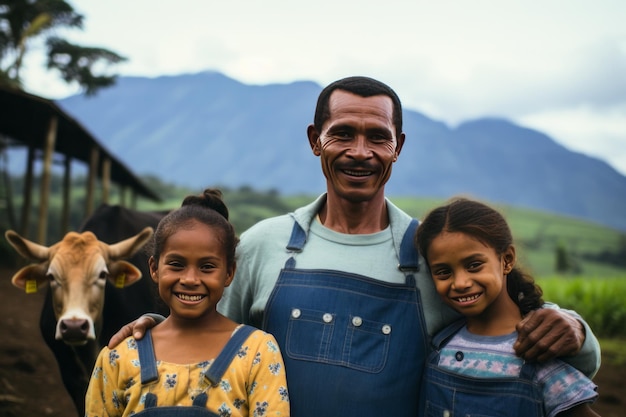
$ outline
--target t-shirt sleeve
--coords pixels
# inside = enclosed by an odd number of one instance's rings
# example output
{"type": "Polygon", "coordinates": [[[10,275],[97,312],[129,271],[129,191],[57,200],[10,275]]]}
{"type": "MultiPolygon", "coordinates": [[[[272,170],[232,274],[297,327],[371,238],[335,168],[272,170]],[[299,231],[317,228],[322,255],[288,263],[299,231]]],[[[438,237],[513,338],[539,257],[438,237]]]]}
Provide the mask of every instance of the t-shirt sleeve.
{"type": "Polygon", "coordinates": [[[580,321],[585,330],[585,340],[579,352],[573,356],[559,358],[582,372],[590,378],[593,378],[599,369],[601,361],[601,351],[599,342],[592,330],[583,318],[576,311],[561,308],[554,303],[546,302],[543,307],[546,308],[552,308],[561,310],[580,321]]]}
{"type": "Polygon", "coordinates": [[[238,248],[237,257],[243,259],[238,261],[235,276],[231,284],[225,288],[222,299],[218,302],[218,311],[234,321],[239,323],[250,324],[249,312],[251,308],[252,301],[250,284],[254,278],[251,275],[251,270],[247,262],[242,261],[247,259],[246,255],[241,255],[241,248],[238,248]]]}
{"type": "Polygon", "coordinates": [[[565,362],[558,360],[553,360],[542,365],[537,374],[537,378],[543,390],[544,404],[545,411],[547,416],[552,417],[563,411],[583,403],[592,403],[598,398],[597,386],[588,378],[584,374],[565,362]]]}

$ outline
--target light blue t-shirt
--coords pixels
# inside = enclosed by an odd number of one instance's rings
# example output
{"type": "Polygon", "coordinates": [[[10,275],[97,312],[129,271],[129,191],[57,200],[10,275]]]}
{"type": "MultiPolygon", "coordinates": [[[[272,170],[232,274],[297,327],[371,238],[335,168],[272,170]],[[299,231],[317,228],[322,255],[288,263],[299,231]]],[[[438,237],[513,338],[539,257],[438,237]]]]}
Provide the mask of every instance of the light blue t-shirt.
{"type": "MultiPolygon", "coordinates": [[[[261,329],[266,305],[282,268],[290,257],[295,256],[297,268],[332,268],[348,273],[358,273],[381,281],[401,282],[405,274],[398,269],[400,243],[412,218],[387,199],[386,203],[389,220],[389,229],[369,235],[354,235],[335,232],[316,222],[315,218],[326,201],[325,193],[310,204],[287,214],[263,220],[243,233],[237,249],[237,270],[232,284],[225,289],[223,298],[218,305],[218,311],[237,322],[249,324],[261,329]],[[287,250],[286,246],[289,241],[293,226],[297,222],[307,234],[307,242],[302,252],[295,254],[287,250]]],[[[424,259],[420,256],[420,271],[414,274],[420,297],[428,334],[432,336],[460,316],[442,301],[436,291],[424,259]]],[[[597,340],[584,321],[587,337],[579,354],[567,360],[590,376],[596,373],[600,362],[600,348],[597,340]]]]}

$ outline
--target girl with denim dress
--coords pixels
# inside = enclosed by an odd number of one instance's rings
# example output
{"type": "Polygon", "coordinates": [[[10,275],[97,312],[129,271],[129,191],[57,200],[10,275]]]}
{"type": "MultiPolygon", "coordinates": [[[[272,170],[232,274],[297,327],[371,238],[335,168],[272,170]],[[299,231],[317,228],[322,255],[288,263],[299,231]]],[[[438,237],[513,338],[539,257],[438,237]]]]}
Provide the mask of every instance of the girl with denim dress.
{"type": "Polygon", "coordinates": [[[514,353],[513,345],[517,338],[516,326],[527,313],[544,306],[541,289],[535,284],[533,279],[515,266],[516,254],[508,224],[502,215],[492,208],[482,203],[465,199],[460,199],[431,211],[416,231],[415,244],[426,260],[438,294],[449,305],[465,317],[444,329],[433,338],[434,350],[427,361],[421,396],[424,400],[423,415],[430,417],[501,416],[513,417],[598,416],[589,406],[597,397],[596,385],[578,370],[560,360],[553,360],[542,363],[526,363],[514,353]]]}

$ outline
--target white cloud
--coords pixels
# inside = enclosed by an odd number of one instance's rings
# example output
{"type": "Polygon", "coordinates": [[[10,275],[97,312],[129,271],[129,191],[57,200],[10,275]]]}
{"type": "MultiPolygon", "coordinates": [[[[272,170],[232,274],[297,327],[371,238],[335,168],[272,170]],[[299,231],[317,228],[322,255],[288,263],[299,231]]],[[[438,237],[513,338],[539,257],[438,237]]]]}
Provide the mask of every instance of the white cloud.
{"type": "MultiPolygon", "coordinates": [[[[354,74],[370,75],[386,82],[396,89],[406,106],[452,124],[468,119],[485,116],[501,116],[545,131],[569,148],[603,158],[626,175],[626,164],[622,151],[626,146],[626,134],[619,124],[625,125],[626,74],[626,2],[619,0],[531,0],[521,1],[479,0],[461,2],[454,0],[320,0],[313,2],[282,0],[241,0],[229,2],[209,2],[202,0],[111,0],[105,1],[75,0],[70,3],[85,16],[85,30],[64,33],[78,43],[106,47],[128,57],[130,61],[118,67],[122,74],[152,76],[216,70],[243,82],[257,84],[311,80],[323,85],[341,77],[354,74]]],[[[29,90],[50,97],[61,97],[77,91],[63,86],[50,75],[30,67],[25,76],[29,90]]]]}

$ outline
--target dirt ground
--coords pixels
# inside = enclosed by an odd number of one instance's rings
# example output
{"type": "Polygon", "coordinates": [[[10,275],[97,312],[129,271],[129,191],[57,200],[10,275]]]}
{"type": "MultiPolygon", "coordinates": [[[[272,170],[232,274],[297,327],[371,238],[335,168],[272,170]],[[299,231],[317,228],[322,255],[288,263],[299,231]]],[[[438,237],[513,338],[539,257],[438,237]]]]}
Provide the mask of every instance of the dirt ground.
{"type": "MultiPolygon", "coordinates": [[[[44,291],[27,295],[11,285],[10,280],[13,271],[0,267],[0,416],[13,417],[47,416],[52,417],[76,417],[76,413],[69,397],[63,387],[55,360],[41,337],[38,325],[40,309],[43,302],[44,291]]],[[[600,397],[593,407],[602,417],[626,417],[626,385],[623,380],[626,373],[626,364],[619,366],[603,366],[594,380],[599,387],[600,397]]]]}

